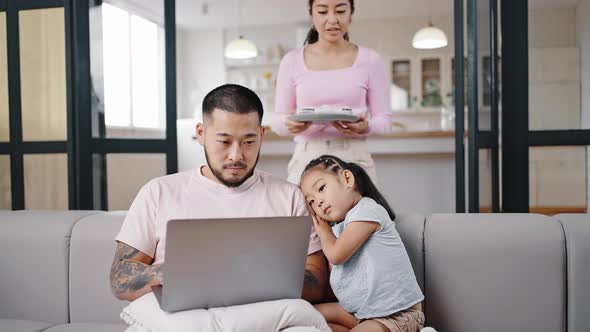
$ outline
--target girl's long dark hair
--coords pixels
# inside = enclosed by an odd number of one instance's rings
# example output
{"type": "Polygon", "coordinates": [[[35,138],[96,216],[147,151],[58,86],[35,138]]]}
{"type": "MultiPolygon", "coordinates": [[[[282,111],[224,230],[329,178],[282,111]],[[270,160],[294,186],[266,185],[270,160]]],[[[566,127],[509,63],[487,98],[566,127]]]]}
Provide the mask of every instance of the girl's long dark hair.
{"type": "MultiPolygon", "coordinates": [[[[316,43],[319,39],[319,35],[317,30],[312,26],[307,35],[304,45],[316,43]]],[[[315,0],[309,0],[308,2],[309,12],[310,17],[312,14],[312,9],[314,1],[315,0]]],[[[355,8],[354,4],[354,0],[349,0],[349,2],[351,10],[351,16],[354,12],[355,8]]],[[[348,33],[345,33],[344,38],[347,41],[349,41],[349,37],[348,33]]]]}
{"type": "Polygon", "coordinates": [[[365,170],[360,166],[358,164],[345,162],[339,158],[331,155],[323,155],[311,161],[305,168],[303,173],[319,165],[320,165],[325,169],[333,172],[337,174],[340,169],[349,171],[353,174],[355,181],[355,189],[361,196],[371,198],[380,205],[384,207],[392,221],[394,221],[396,216],[393,210],[389,205],[387,201],[378,190],[365,170]]]}

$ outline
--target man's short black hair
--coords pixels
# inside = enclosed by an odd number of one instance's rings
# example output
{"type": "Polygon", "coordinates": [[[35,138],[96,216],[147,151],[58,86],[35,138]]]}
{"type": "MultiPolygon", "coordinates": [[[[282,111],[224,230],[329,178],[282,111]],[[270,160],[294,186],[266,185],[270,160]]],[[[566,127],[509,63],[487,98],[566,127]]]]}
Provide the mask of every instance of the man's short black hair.
{"type": "Polygon", "coordinates": [[[203,117],[209,114],[210,115],[216,108],[227,112],[244,113],[257,112],[259,116],[259,122],[261,125],[263,114],[263,106],[258,96],[251,90],[243,86],[234,84],[225,84],[214,89],[207,94],[203,100],[202,107],[203,117]]]}

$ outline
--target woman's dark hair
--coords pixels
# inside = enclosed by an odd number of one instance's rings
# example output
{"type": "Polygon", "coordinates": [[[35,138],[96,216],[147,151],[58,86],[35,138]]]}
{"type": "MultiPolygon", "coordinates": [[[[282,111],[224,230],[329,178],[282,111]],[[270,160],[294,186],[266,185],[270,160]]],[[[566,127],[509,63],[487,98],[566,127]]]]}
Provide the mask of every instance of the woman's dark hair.
{"type": "MultiPolygon", "coordinates": [[[[316,30],[314,26],[312,26],[307,35],[304,45],[311,44],[312,44],[318,41],[319,37],[318,31],[316,30]]],[[[309,0],[308,3],[310,17],[312,13],[313,4],[315,0],[309,0]]],[[[354,0],[348,0],[350,5],[351,10],[351,14],[354,14],[355,7],[354,4],[354,0]]],[[[347,32],[344,36],[345,40],[349,41],[349,36],[347,32]]]]}
{"type": "Polygon", "coordinates": [[[396,216],[386,200],[376,187],[365,170],[360,166],[358,164],[345,162],[337,157],[330,155],[323,155],[310,161],[305,168],[303,173],[319,165],[320,165],[326,170],[332,171],[337,174],[340,169],[349,171],[353,174],[355,181],[355,189],[361,196],[371,198],[380,205],[384,207],[392,221],[394,221],[396,216]]]}

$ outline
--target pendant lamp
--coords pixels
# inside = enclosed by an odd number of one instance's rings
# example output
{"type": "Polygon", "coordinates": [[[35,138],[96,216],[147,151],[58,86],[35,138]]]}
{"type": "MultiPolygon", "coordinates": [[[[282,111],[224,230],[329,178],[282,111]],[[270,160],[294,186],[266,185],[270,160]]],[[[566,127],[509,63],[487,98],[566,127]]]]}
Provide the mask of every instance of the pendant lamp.
{"type": "MultiPolygon", "coordinates": [[[[258,51],[254,43],[246,38],[241,34],[238,38],[233,40],[225,46],[224,56],[229,59],[250,59],[254,58],[258,55],[258,51]]],[[[238,19],[237,17],[238,25],[238,32],[240,29],[240,21],[241,11],[240,4],[238,1],[238,19]]]]}
{"type": "Polygon", "coordinates": [[[412,46],[417,49],[433,49],[440,48],[444,47],[448,45],[448,41],[446,36],[444,32],[440,29],[432,25],[430,22],[427,26],[417,31],[414,36],[412,42],[412,46]]]}

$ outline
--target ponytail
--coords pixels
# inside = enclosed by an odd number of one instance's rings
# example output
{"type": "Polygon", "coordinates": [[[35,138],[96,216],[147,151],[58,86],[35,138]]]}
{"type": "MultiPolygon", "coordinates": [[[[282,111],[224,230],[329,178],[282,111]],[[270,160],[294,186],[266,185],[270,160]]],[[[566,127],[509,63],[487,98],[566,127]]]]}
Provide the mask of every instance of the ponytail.
{"type": "MultiPolygon", "coordinates": [[[[304,42],[304,46],[309,44],[313,44],[319,40],[319,34],[317,30],[312,25],[312,27],[308,32],[306,39],[304,42]]],[[[344,39],[347,41],[349,41],[349,37],[348,32],[346,34],[345,32],[344,39]]]]}
{"type": "Polygon", "coordinates": [[[318,41],[319,37],[319,35],[317,31],[313,25],[308,32],[306,39],[304,42],[304,46],[310,44],[312,44],[318,41]]]}
{"type": "Polygon", "coordinates": [[[358,164],[345,162],[337,157],[329,155],[323,155],[311,161],[305,168],[304,173],[310,169],[315,167],[321,165],[327,170],[337,173],[340,169],[349,171],[353,174],[355,181],[355,190],[363,197],[367,197],[373,199],[378,204],[382,206],[387,212],[392,221],[395,221],[396,216],[393,210],[389,205],[387,201],[384,197],[378,190],[365,170],[360,166],[358,164]]]}

